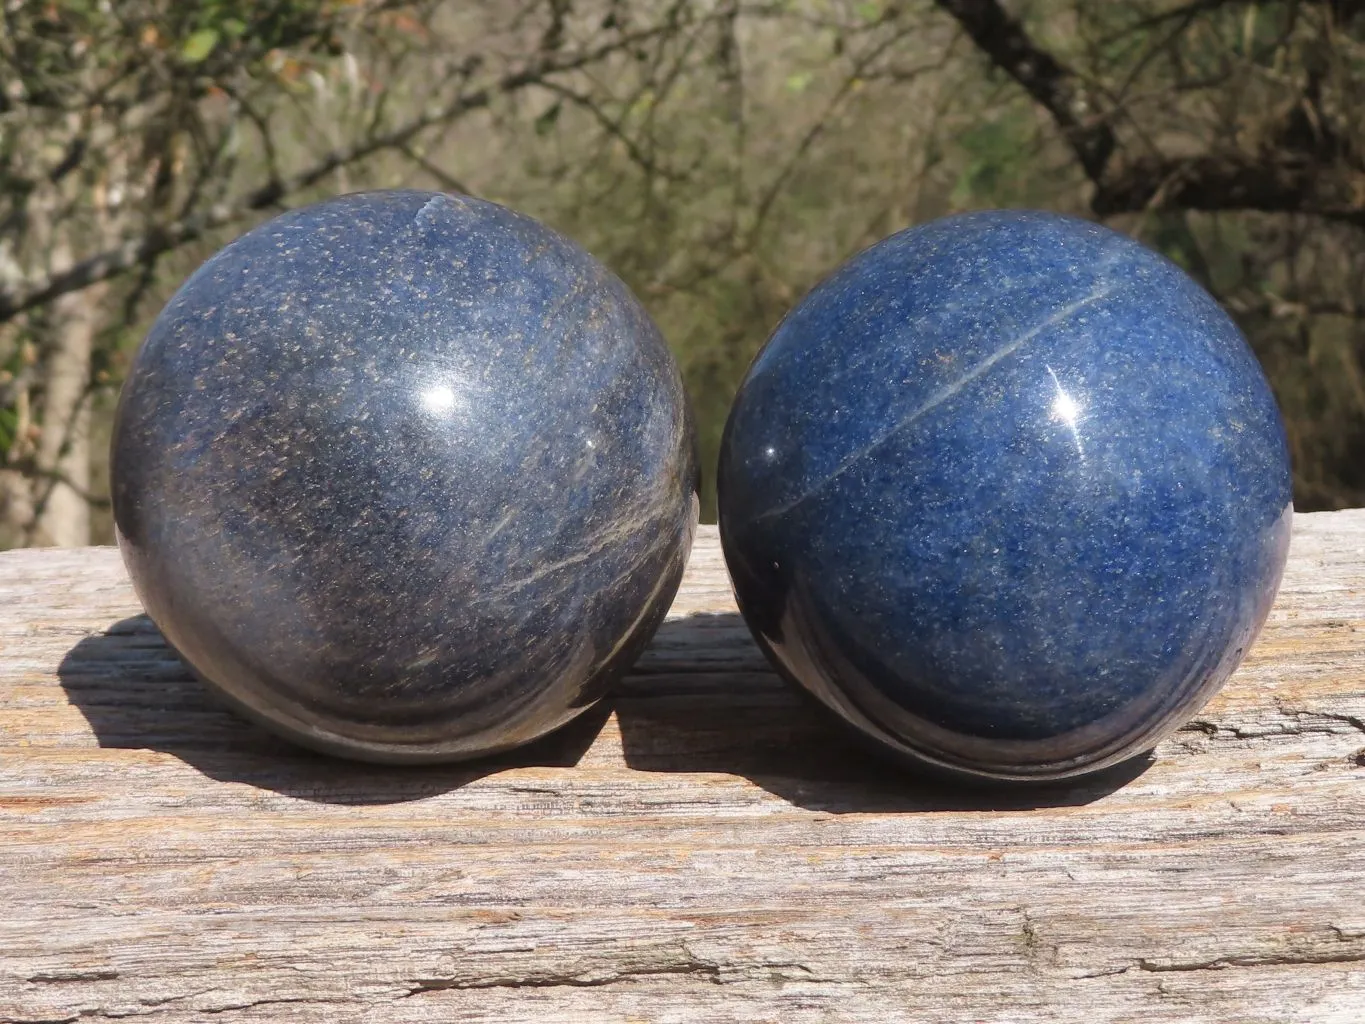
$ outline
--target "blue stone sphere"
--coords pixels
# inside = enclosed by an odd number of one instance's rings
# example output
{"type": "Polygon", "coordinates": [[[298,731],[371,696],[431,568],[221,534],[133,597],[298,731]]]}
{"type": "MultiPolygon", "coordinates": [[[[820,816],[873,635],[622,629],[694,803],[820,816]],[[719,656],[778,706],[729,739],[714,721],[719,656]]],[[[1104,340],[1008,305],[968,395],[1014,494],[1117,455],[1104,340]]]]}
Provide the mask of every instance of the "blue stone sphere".
{"type": "Polygon", "coordinates": [[[1283,425],[1263,373],[1239,331],[1213,299],[1171,262],[1104,226],[1043,212],[985,212],[947,218],[891,236],[842,265],[790,313],[752,364],[731,411],[722,443],[718,484],[721,537],[742,612],[759,642],[781,672],[878,745],[923,766],[982,780],[1049,780],[1101,769],[1147,750],[1189,718],[1227,680],[1269,613],[1285,560],[1292,516],[1290,468],[1283,425]]]}
{"type": "Polygon", "coordinates": [[[591,705],[635,658],[663,617],[679,583],[697,520],[697,466],[692,423],[679,372],[655,326],[625,285],[579,247],[533,220],[483,200],[439,193],[398,191],[348,195],[285,214],[245,234],[210,259],[173,296],[135,357],[119,403],[112,447],[113,505],[118,543],[149,616],[198,674],[248,716],[308,746],[361,759],[391,762],[457,760],[515,747],[559,727],[591,705]]]}

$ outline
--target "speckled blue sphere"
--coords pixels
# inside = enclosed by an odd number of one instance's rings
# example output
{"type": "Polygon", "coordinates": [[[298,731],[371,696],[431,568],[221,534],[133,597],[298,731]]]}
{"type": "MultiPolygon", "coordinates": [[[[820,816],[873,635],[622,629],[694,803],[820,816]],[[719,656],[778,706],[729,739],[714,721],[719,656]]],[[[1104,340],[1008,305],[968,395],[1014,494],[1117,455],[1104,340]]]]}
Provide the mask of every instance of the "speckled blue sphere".
{"type": "Polygon", "coordinates": [[[697,471],[692,426],[679,373],[657,330],[625,286],[582,249],[529,218],[488,202],[441,193],[400,191],[349,195],[282,215],[229,244],[189,278],[159,317],[133,363],[119,406],[112,449],[114,518],[123,555],[147,612],[193,668],[240,710],[287,736],[321,750],[378,761],[456,761],[531,741],[585,710],[638,654],[665,613],[681,577],[695,528],[697,471]]]}
{"type": "Polygon", "coordinates": [[[1046,780],[1097,770],[1143,752],[1185,721],[1218,689],[1242,658],[1268,613],[1285,560],[1292,516],[1290,471],[1284,430],[1265,377],[1237,328],[1212,298],[1169,261],[1109,229],[1079,220],[1036,212],[988,212],[952,217],[899,233],[844,263],[788,316],[755,360],[733,406],[722,444],[718,488],[721,536],[741,609],[761,645],[780,670],[861,732],[914,762],[979,779],[1046,780]]]}

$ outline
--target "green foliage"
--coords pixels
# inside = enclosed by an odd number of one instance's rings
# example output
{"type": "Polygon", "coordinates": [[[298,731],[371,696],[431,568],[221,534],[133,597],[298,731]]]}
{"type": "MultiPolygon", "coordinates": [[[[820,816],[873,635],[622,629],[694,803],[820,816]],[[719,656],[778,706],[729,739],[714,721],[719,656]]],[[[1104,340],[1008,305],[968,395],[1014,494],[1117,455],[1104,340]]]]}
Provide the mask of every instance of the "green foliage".
{"type": "Polygon", "coordinates": [[[885,10],[884,4],[878,0],[864,0],[857,4],[855,10],[858,16],[866,22],[876,22],[884,16],[885,10]]]}
{"type": "Polygon", "coordinates": [[[15,409],[0,407],[0,447],[7,451],[13,447],[17,438],[18,426],[18,414],[15,409]]]}
{"type": "Polygon", "coordinates": [[[4,468],[12,454],[21,451],[22,419],[18,409],[17,384],[33,361],[33,349],[30,341],[20,331],[20,337],[0,352],[0,468],[4,468]]]}
{"type": "Polygon", "coordinates": [[[956,209],[979,205],[1004,206],[1025,205],[1039,197],[1037,177],[1041,171],[1037,159],[1036,129],[1027,111],[1014,111],[1010,106],[991,119],[969,127],[956,140],[966,155],[966,160],[952,191],[949,201],[956,209]]]}
{"type": "Polygon", "coordinates": [[[557,101],[551,105],[534,120],[534,128],[537,135],[544,136],[549,134],[553,131],[563,109],[563,103],[557,101]]]}
{"type": "Polygon", "coordinates": [[[334,50],[340,45],[337,38],[338,18],[344,5],[335,0],[269,0],[262,2],[247,0],[202,0],[198,3],[172,4],[165,11],[165,26],[171,38],[181,40],[180,53],[188,63],[202,62],[219,47],[266,52],[279,49],[334,50]]]}
{"type": "Polygon", "coordinates": [[[1207,287],[1211,285],[1209,268],[1206,262],[1203,248],[1191,230],[1183,212],[1164,212],[1151,217],[1141,238],[1150,246],[1158,250],[1207,287]]]}
{"type": "Polygon", "coordinates": [[[213,28],[204,28],[194,32],[186,38],[180,49],[180,54],[185,61],[192,64],[201,62],[211,54],[217,45],[220,38],[220,31],[213,28]]]}

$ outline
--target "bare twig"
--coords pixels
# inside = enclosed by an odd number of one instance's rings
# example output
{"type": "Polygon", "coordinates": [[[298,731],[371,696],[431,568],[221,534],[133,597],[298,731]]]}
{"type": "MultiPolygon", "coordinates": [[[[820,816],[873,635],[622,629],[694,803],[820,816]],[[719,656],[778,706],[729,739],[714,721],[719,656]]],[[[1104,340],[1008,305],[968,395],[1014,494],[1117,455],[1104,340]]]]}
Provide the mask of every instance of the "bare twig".
{"type": "Polygon", "coordinates": [[[576,54],[545,56],[504,75],[491,85],[461,93],[442,106],[412,118],[390,130],[333,150],[304,170],[265,183],[234,203],[219,203],[195,215],[150,227],[145,233],[114,248],[80,261],[67,269],[0,290],[0,323],[64,294],[120,275],[154,258],[204,236],[207,232],[241,221],[317,184],[341,167],[351,165],[384,151],[400,151],[424,131],[436,125],[449,123],[477,109],[488,107],[495,99],[543,83],[550,76],[583,68],[672,29],[665,25],[637,32],[576,54]]]}

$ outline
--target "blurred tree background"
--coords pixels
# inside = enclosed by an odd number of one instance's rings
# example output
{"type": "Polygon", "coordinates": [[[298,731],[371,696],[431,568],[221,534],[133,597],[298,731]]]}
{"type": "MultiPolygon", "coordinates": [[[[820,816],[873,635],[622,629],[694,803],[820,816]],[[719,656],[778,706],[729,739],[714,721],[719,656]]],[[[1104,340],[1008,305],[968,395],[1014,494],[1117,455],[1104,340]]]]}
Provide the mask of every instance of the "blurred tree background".
{"type": "Polygon", "coordinates": [[[749,361],[785,311],[842,258],[892,232],[947,212],[994,206],[1035,206],[1097,218],[1162,250],[1208,287],[1241,323],[1272,380],[1290,429],[1299,509],[1365,506],[1365,0],[1131,0],[423,0],[0,0],[0,546],[110,541],[106,445],[119,379],[149,322],[196,263],[256,222],[289,207],[357,188],[411,186],[466,191],[519,208],[569,234],[618,271],[649,306],[682,364],[698,414],[705,466],[711,467],[729,401],[749,361]]]}

